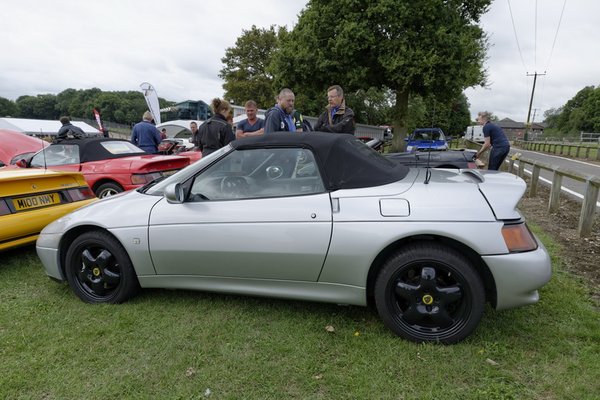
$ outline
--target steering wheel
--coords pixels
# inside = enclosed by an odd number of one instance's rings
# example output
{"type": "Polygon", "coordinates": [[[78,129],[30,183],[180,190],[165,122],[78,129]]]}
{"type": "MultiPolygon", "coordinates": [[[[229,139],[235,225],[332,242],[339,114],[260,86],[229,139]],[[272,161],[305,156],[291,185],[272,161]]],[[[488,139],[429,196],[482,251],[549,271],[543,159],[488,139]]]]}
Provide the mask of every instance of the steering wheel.
{"type": "Polygon", "coordinates": [[[272,165],[266,168],[266,173],[269,180],[274,180],[279,178],[283,175],[284,171],[285,170],[281,167],[277,165],[272,165]]]}
{"type": "Polygon", "coordinates": [[[229,198],[238,198],[247,195],[249,186],[247,182],[244,177],[234,176],[228,176],[221,179],[220,185],[221,193],[225,196],[229,198]]]}

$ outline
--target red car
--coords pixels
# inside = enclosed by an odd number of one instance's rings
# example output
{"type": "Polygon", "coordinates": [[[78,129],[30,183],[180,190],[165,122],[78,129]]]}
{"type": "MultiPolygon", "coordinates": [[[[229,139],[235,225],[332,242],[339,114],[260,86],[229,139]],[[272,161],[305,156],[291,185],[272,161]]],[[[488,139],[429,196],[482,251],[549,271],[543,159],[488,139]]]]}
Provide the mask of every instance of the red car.
{"type": "Polygon", "coordinates": [[[100,138],[67,139],[52,144],[43,151],[39,151],[27,161],[21,161],[16,164],[21,167],[35,167],[39,168],[50,167],[55,170],[79,171],[83,174],[86,181],[97,197],[101,198],[109,196],[128,190],[140,187],[160,177],[174,173],[190,164],[190,158],[173,155],[148,154],[143,150],[126,140],[100,137],[100,138]]]}
{"type": "Polygon", "coordinates": [[[17,161],[21,159],[27,158],[49,145],[49,143],[41,139],[30,136],[17,131],[4,129],[0,129],[0,143],[3,143],[0,147],[0,167],[7,165],[16,164],[17,161]]]}
{"type": "Polygon", "coordinates": [[[202,155],[201,151],[197,151],[186,148],[185,144],[182,143],[175,139],[167,139],[169,138],[163,140],[158,146],[159,154],[173,155],[177,155],[189,158],[191,164],[201,159],[202,155]]]}

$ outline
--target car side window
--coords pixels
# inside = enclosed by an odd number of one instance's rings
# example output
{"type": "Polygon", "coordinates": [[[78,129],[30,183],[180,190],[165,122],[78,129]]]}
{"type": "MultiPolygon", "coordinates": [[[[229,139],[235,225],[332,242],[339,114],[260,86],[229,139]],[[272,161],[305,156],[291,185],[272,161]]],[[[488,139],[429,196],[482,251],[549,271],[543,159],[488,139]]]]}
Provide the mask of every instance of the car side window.
{"type": "Polygon", "coordinates": [[[32,157],[30,165],[33,167],[56,166],[80,163],[79,146],[77,145],[66,145],[56,144],[47,147],[45,150],[39,152],[32,157]]]}
{"type": "Polygon", "coordinates": [[[194,178],[188,197],[188,201],[194,201],[244,199],[293,196],[320,193],[324,191],[324,187],[313,153],[306,149],[275,148],[271,149],[259,149],[237,150],[232,152],[202,172],[194,178]]]}

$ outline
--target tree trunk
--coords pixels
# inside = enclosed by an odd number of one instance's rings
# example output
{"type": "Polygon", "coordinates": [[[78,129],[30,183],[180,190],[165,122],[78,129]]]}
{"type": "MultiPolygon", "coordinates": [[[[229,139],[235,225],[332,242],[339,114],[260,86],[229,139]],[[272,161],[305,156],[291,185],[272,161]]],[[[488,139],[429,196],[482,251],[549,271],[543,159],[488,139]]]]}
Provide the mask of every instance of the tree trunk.
{"type": "Polygon", "coordinates": [[[405,138],[407,137],[407,129],[406,124],[408,109],[409,94],[408,90],[395,90],[396,98],[396,102],[393,109],[393,136],[391,148],[391,152],[399,152],[404,151],[406,144],[405,138]]]}

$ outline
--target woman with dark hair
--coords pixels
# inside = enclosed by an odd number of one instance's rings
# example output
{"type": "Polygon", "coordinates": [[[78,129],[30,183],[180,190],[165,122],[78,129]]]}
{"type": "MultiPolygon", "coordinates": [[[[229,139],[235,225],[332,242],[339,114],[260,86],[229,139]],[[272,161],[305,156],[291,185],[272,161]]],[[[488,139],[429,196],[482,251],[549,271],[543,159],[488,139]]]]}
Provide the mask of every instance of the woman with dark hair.
{"type": "Polygon", "coordinates": [[[223,147],[235,139],[232,128],[227,119],[231,111],[231,106],[227,101],[216,98],[212,100],[211,107],[215,115],[201,125],[195,138],[194,143],[197,148],[201,151],[203,156],[205,156],[223,147]]]}

